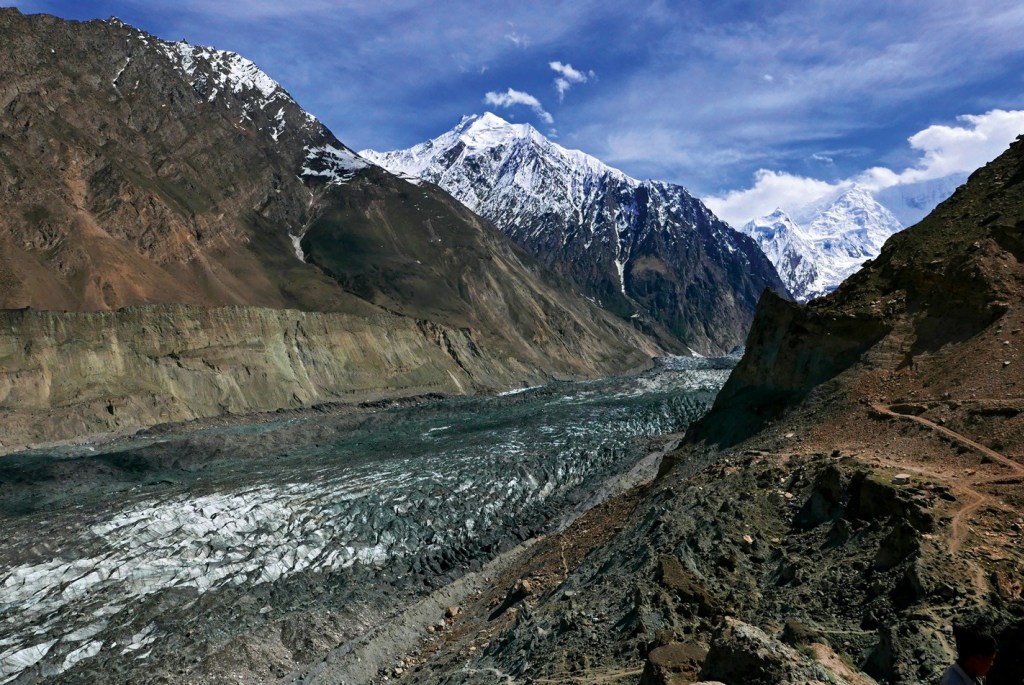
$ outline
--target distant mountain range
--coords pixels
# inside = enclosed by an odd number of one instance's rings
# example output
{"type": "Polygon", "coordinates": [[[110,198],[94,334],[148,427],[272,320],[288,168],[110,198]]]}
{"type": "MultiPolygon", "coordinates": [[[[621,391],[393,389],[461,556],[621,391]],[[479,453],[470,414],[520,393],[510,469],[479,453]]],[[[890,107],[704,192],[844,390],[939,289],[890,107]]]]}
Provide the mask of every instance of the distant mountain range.
{"type": "Polygon", "coordinates": [[[828,293],[856,271],[868,260],[877,257],[884,242],[892,235],[918,222],[937,205],[948,198],[966,179],[966,174],[953,174],[946,177],[873,191],[857,185],[821,202],[790,208],[778,208],[770,214],[749,222],[740,230],[755,239],[774,265],[796,300],[803,302],[828,293]]]}
{"type": "Polygon", "coordinates": [[[664,345],[709,354],[726,352],[743,342],[757,301],[766,287],[785,294],[785,287],[772,266],[753,241],[726,225],[681,186],[653,181],[638,181],[584,153],[560,147],[527,124],[512,124],[491,113],[465,117],[454,129],[409,149],[386,152],[363,150],[359,155],[403,177],[422,179],[446,190],[473,211],[495,223],[508,236],[554,270],[578,282],[585,293],[606,308],[656,336],[664,345]]]}
{"type": "Polygon", "coordinates": [[[913,226],[924,218],[940,203],[951,197],[955,190],[967,181],[969,173],[955,173],[937,179],[896,185],[872,192],[873,196],[878,202],[889,210],[904,227],[913,226]]]}
{"type": "Polygon", "coordinates": [[[806,301],[832,291],[845,279],[860,268],[864,262],[877,256],[886,240],[895,233],[903,229],[903,225],[864,188],[855,186],[809,216],[807,221],[798,224],[781,208],[762,218],[750,222],[741,230],[754,239],[773,263],[792,294],[799,301],[806,301]]]}

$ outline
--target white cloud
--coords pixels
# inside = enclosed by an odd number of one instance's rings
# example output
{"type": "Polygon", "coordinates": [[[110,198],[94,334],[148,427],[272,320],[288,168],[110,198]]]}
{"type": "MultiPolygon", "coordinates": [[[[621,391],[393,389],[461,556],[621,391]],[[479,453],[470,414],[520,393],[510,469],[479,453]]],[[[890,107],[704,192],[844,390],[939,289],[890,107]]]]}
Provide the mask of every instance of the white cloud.
{"type": "Polygon", "coordinates": [[[528,36],[520,34],[514,31],[512,31],[504,35],[506,40],[511,41],[517,48],[525,48],[529,46],[530,40],[528,36]]]}
{"type": "Polygon", "coordinates": [[[721,196],[715,196],[702,198],[706,205],[720,218],[736,228],[741,227],[753,218],[767,215],[779,206],[791,212],[796,208],[800,208],[834,194],[853,184],[849,181],[842,181],[834,184],[822,180],[765,169],[761,169],[756,172],[754,185],[747,189],[730,191],[721,196]]]}
{"type": "Polygon", "coordinates": [[[553,61],[549,63],[549,67],[560,75],[554,80],[560,103],[564,98],[564,94],[575,84],[587,82],[596,75],[592,69],[586,73],[576,70],[571,64],[553,61]]]}
{"type": "Polygon", "coordinates": [[[919,163],[900,172],[884,167],[874,167],[848,179],[832,182],[760,168],[755,174],[753,187],[730,191],[722,195],[704,198],[705,203],[718,216],[737,228],[752,219],[768,214],[778,206],[792,212],[821,201],[855,184],[860,184],[872,190],[941,178],[951,174],[972,172],[1002,153],[1016,137],[1024,132],[1024,111],[1006,111],[996,109],[980,115],[964,115],[956,118],[963,126],[932,125],[908,138],[909,146],[923,155],[919,163]]]}
{"type": "Polygon", "coordinates": [[[965,125],[957,126],[933,125],[911,136],[908,141],[912,148],[921,152],[923,156],[918,165],[898,173],[883,167],[877,167],[867,170],[857,180],[872,189],[879,189],[896,185],[939,178],[953,173],[973,171],[1002,153],[1016,137],[1024,132],[1024,110],[1008,111],[996,109],[980,115],[963,115],[956,119],[965,125]]]}
{"type": "Polygon", "coordinates": [[[486,93],[484,102],[489,105],[507,108],[517,105],[522,105],[530,107],[537,115],[541,120],[550,125],[554,123],[552,115],[545,110],[539,100],[535,97],[528,93],[508,88],[505,93],[490,92],[486,93]]]}

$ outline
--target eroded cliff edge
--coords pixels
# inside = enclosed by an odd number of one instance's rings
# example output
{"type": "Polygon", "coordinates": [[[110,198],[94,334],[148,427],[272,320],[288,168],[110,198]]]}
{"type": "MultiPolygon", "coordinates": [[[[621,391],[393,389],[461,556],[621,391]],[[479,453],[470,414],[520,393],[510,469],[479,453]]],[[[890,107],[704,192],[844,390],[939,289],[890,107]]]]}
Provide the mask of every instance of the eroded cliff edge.
{"type": "Polygon", "coordinates": [[[630,365],[639,368],[650,361],[640,349],[629,355],[614,346],[602,351],[588,348],[586,336],[575,355],[555,356],[538,351],[532,360],[499,353],[472,331],[384,313],[372,317],[246,307],[207,308],[183,305],[129,307],[118,311],[79,313],[20,310],[0,311],[0,422],[4,427],[0,450],[10,451],[31,442],[49,441],[102,432],[126,430],[164,422],[302,406],[331,401],[354,401],[434,392],[469,393],[610,373],[630,365]]]}

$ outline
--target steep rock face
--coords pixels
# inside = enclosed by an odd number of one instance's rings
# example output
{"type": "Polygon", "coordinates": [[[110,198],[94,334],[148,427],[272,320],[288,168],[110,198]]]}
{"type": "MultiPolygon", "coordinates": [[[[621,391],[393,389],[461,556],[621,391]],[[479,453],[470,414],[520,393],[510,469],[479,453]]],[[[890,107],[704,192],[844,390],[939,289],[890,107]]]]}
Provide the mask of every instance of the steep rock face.
{"type": "Polygon", "coordinates": [[[797,300],[804,302],[832,291],[844,280],[860,268],[864,262],[877,256],[886,240],[892,235],[903,229],[903,225],[863,187],[855,186],[824,207],[816,211],[802,225],[795,222],[781,208],[766,217],[749,222],[741,231],[753,238],[776,267],[786,285],[797,300]]]}
{"type": "Polygon", "coordinates": [[[240,57],[161,41],[117,21],[76,23],[41,15],[25,17],[13,9],[0,12],[0,30],[11,56],[0,66],[2,121],[0,125],[0,202],[4,206],[2,277],[5,285],[0,306],[95,310],[141,303],[247,304],[324,309],[358,308],[315,269],[304,268],[295,256],[288,233],[300,230],[318,211],[310,192],[324,194],[297,177],[309,150],[337,143],[328,130],[303,112],[279,86],[240,57]],[[232,72],[226,61],[253,77],[244,78],[232,72]]]}
{"type": "MultiPolygon", "coordinates": [[[[605,374],[638,366],[661,351],[650,339],[592,304],[439,188],[411,184],[361,160],[255,65],[236,54],[186,44],[164,42],[116,20],[80,23],[0,9],[0,34],[10,54],[0,68],[0,308],[99,311],[137,305],[249,306],[343,313],[392,323],[401,331],[413,330],[421,320],[446,331],[464,330],[488,359],[506,359],[509,379],[529,367],[534,377],[605,374]]],[[[381,329],[372,344],[388,344],[381,329]]],[[[15,354],[9,361],[17,369],[23,360],[15,354]]],[[[386,373],[377,389],[386,391],[386,373]]]]}
{"type": "Polygon", "coordinates": [[[680,341],[692,350],[705,354],[728,351],[742,340],[757,299],[766,287],[786,293],[774,270],[752,242],[732,230],[682,187],[666,183],[637,181],[583,153],[560,147],[527,125],[513,125],[490,113],[466,118],[453,130],[414,148],[384,153],[366,150],[359,154],[391,171],[439,185],[476,212],[490,220],[548,266],[580,284],[585,292],[615,313],[660,336],[665,342],[680,341]]]}
{"type": "Polygon", "coordinates": [[[902,386],[929,385],[928,395],[940,395],[943,388],[960,393],[963,387],[985,388],[987,397],[1013,396],[1019,373],[1008,360],[1014,342],[1000,333],[1019,319],[1024,253],[1024,141],[1018,139],[1006,153],[973,174],[965,185],[916,226],[889,239],[879,257],[842,284],[834,293],[801,307],[770,296],[763,298],[749,338],[746,354],[720,394],[710,415],[693,429],[692,437],[729,445],[747,437],[818,387],[850,368],[843,386],[874,387],[882,395],[902,386]],[[882,377],[891,386],[887,392],[876,388],[882,377]],[[982,335],[994,324],[993,336],[982,335]]]}
{"type": "Polygon", "coordinates": [[[624,360],[608,356],[594,363],[585,361],[594,350],[582,349],[541,366],[538,359],[522,361],[492,354],[472,331],[380,312],[373,317],[247,307],[203,308],[192,305],[129,307],[115,312],[69,313],[26,311],[0,311],[0,423],[4,428],[0,450],[12,450],[26,443],[218,415],[304,406],[327,401],[351,401],[434,392],[467,393],[588,375],[593,369],[611,374],[624,360]]]}

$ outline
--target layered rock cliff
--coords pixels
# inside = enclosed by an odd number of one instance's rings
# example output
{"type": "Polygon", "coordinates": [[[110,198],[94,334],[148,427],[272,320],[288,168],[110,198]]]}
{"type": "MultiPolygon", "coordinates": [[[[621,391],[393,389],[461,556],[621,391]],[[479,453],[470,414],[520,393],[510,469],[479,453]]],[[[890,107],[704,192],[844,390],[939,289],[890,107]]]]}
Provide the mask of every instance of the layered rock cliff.
{"type": "MultiPolygon", "coordinates": [[[[493,355],[474,332],[381,312],[373,317],[246,307],[205,308],[172,304],[159,307],[131,307],[113,312],[65,313],[12,310],[0,312],[0,424],[4,427],[0,450],[11,450],[25,443],[233,413],[242,413],[336,401],[358,401],[431,392],[468,393],[528,385],[620,369],[629,359],[608,355],[581,340],[574,354],[546,359],[541,354],[521,360],[493,355]]],[[[647,360],[638,353],[631,361],[639,367],[647,360]]]]}

